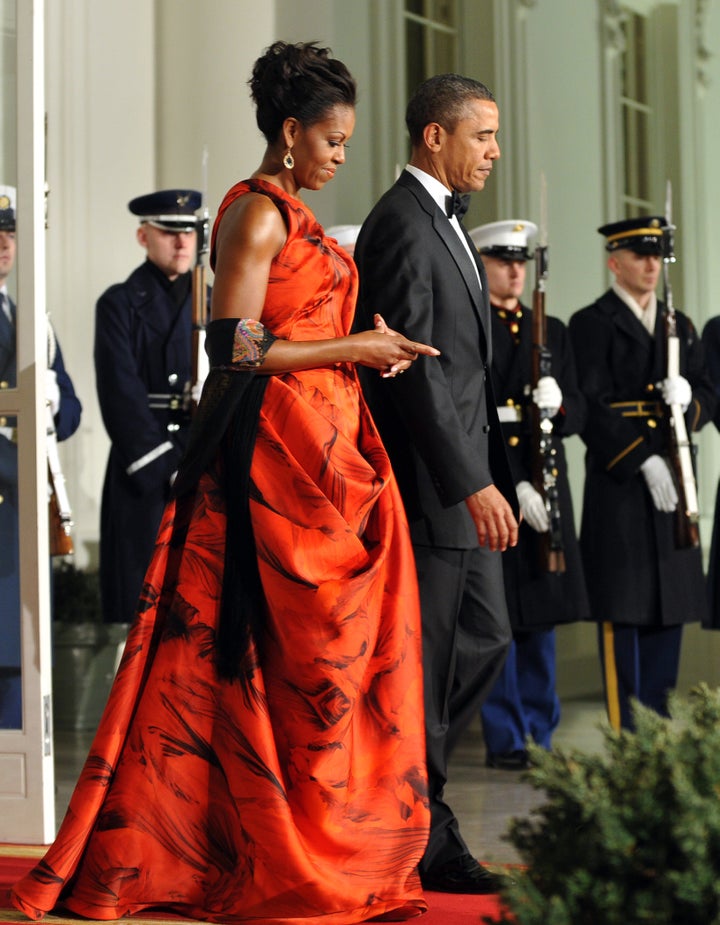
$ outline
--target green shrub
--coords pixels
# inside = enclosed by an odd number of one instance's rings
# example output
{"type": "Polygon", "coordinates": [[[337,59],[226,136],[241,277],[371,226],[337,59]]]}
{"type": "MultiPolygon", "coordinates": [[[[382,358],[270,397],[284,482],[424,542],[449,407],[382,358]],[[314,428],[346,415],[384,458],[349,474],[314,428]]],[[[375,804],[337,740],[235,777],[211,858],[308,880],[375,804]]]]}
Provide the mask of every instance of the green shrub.
{"type": "Polygon", "coordinates": [[[720,925],[720,692],[703,684],[692,690],[687,700],[672,696],[669,720],[635,703],[635,732],[615,732],[603,723],[604,751],[591,755],[569,750],[529,748],[534,767],[525,775],[535,788],[546,792],[548,800],[527,818],[513,820],[508,837],[527,866],[506,889],[502,897],[513,914],[502,922],[528,925],[720,925]]]}
{"type": "Polygon", "coordinates": [[[80,570],[72,563],[65,560],[61,560],[53,565],[53,619],[65,623],[102,623],[99,583],[99,575],[97,570],[80,570]]]}

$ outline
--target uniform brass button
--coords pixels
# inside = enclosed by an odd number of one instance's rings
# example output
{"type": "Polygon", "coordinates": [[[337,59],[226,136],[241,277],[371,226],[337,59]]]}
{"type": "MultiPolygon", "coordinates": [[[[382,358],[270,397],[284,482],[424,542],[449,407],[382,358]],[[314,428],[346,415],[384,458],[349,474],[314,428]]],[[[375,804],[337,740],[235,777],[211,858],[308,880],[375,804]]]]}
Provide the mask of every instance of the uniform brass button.
{"type": "Polygon", "coordinates": [[[658,425],[657,426],[657,421],[651,418],[652,419],[649,419],[647,423],[648,427],[652,428],[656,428],[658,425]]]}
{"type": "Polygon", "coordinates": [[[0,382],[0,389],[9,389],[9,382],[4,380],[0,382]]]}
{"type": "Polygon", "coordinates": [[[506,401],[506,405],[510,407],[514,407],[514,401],[512,398],[508,398],[506,401]]]}
{"type": "Polygon", "coordinates": [[[178,374],[172,373],[168,376],[168,382],[170,385],[174,385],[177,383],[178,379],[178,374]]]}
{"type": "Polygon", "coordinates": [[[520,441],[519,437],[515,435],[513,435],[508,438],[508,445],[513,446],[513,447],[518,445],[520,441]]]}
{"type": "Polygon", "coordinates": [[[0,426],[7,426],[7,419],[5,416],[1,416],[0,419],[0,426]]]}
{"type": "Polygon", "coordinates": [[[2,495],[0,495],[0,503],[1,505],[4,501],[4,496],[2,495]]]}

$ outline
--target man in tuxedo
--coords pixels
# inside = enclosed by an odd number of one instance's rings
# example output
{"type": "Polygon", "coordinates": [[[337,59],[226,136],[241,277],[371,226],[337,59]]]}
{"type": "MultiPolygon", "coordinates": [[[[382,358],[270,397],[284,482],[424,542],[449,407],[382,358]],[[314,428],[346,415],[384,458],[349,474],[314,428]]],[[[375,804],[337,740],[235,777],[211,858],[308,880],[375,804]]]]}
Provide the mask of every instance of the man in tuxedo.
{"type": "Polygon", "coordinates": [[[497,143],[498,109],[490,92],[481,82],[452,74],[432,77],[420,86],[407,106],[406,121],[412,145],[411,161],[392,188],[381,198],[362,226],[354,254],[360,276],[358,326],[384,325],[441,350],[438,358],[420,357],[404,375],[361,374],[364,390],[393,464],[405,504],[415,552],[421,598],[428,775],[432,820],[429,842],[419,870],[425,889],[464,893],[495,893],[501,882],[476,861],[460,834],[456,817],[443,798],[449,755],[495,681],[511,642],[511,633],[504,594],[501,552],[518,541],[517,502],[505,454],[489,372],[491,353],[488,290],[482,263],[455,209],[463,207],[462,194],[482,190],[500,151],[497,143]]]}

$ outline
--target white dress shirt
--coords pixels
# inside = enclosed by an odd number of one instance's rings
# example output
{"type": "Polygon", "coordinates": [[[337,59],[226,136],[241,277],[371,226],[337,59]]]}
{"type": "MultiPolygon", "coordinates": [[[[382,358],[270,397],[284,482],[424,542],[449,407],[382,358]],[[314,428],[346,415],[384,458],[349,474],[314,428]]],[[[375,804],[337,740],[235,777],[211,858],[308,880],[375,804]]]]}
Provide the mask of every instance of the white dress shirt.
{"type": "Polygon", "coordinates": [[[14,324],[11,313],[9,297],[7,292],[7,288],[4,284],[0,289],[0,306],[10,323],[14,324]]]}
{"type": "MultiPolygon", "coordinates": [[[[450,196],[452,191],[447,188],[439,180],[422,170],[409,164],[404,168],[420,182],[447,218],[446,207],[446,199],[450,196]]],[[[481,289],[482,285],[475,257],[468,242],[467,237],[461,226],[457,216],[453,215],[448,221],[458,236],[469,257],[481,289]]]]}

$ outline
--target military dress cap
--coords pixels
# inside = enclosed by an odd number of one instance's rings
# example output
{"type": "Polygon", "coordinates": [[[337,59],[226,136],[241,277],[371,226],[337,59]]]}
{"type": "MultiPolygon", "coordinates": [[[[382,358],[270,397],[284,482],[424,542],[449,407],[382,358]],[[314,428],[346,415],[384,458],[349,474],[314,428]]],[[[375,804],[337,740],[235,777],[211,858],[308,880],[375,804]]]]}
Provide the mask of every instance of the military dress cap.
{"type": "Polygon", "coordinates": [[[606,250],[612,252],[621,249],[627,249],[642,255],[661,255],[663,251],[664,228],[668,224],[663,216],[643,216],[623,220],[604,225],[597,229],[599,233],[606,237],[606,250]]]}
{"type": "Polygon", "coordinates": [[[338,225],[327,228],[325,233],[329,237],[335,238],[338,244],[342,247],[352,246],[356,243],[361,225],[354,225],[347,224],[343,225],[338,225]]]}
{"type": "Polygon", "coordinates": [[[537,234],[537,225],[530,221],[513,219],[484,224],[473,229],[469,232],[471,238],[479,253],[500,259],[526,261],[532,258],[532,254],[528,245],[529,239],[537,234]]]}
{"type": "Polygon", "coordinates": [[[16,231],[16,187],[7,185],[0,185],[0,231],[16,231]]]}
{"type": "Polygon", "coordinates": [[[196,213],[200,206],[202,197],[199,191],[188,189],[170,189],[156,192],[135,198],[128,203],[128,207],[131,213],[139,216],[141,223],[146,223],[158,228],[174,232],[189,232],[195,230],[197,218],[196,213]]]}

